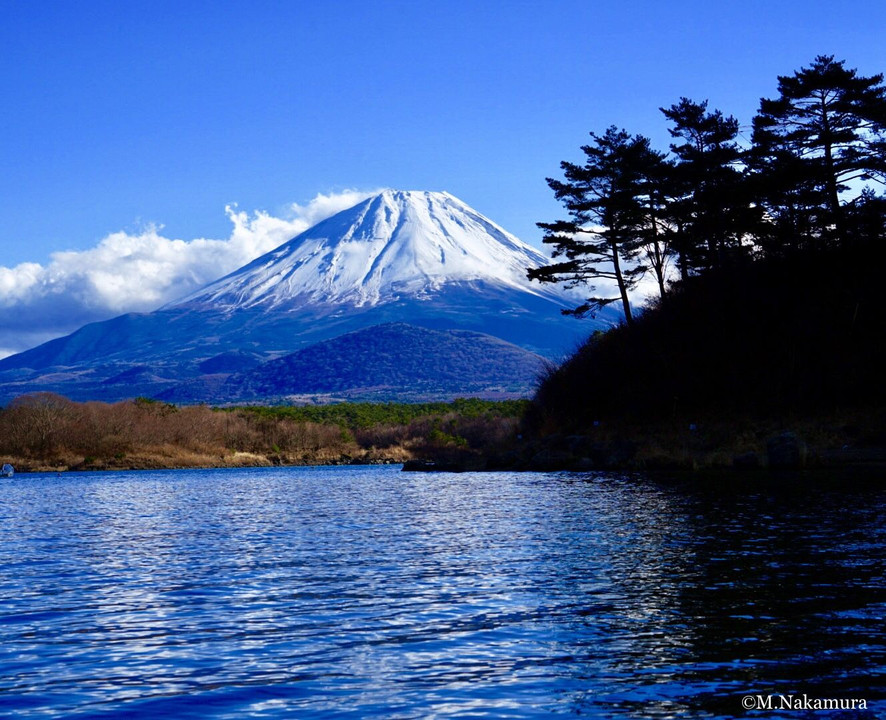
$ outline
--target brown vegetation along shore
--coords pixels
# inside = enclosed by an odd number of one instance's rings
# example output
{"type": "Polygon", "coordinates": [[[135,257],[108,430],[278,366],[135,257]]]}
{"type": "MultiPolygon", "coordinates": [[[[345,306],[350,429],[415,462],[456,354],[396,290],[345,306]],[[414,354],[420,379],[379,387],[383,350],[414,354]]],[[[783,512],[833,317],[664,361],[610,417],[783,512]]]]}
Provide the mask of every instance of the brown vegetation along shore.
{"type": "Polygon", "coordinates": [[[312,408],[260,407],[219,410],[203,406],[178,407],[145,399],[110,404],[101,402],[76,403],[53,393],[38,393],[18,398],[0,412],[0,461],[12,463],[19,471],[188,468],[292,465],[400,463],[453,451],[476,454],[507,443],[514,435],[524,403],[515,401],[496,402],[469,400],[421,405],[353,404],[312,408]]]}
{"type": "Polygon", "coordinates": [[[202,406],[179,407],[142,399],[111,404],[97,402],[77,403],[47,392],[21,397],[0,411],[0,462],[10,462],[20,471],[97,470],[404,463],[409,470],[642,470],[771,469],[786,468],[886,466],[886,416],[878,409],[802,418],[705,417],[648,421],[609,419],[559,432],[526,432],[526,402],[466,400],[422,405],[348,404],[306,407],[249,407],[220,410],[202,406]]]}

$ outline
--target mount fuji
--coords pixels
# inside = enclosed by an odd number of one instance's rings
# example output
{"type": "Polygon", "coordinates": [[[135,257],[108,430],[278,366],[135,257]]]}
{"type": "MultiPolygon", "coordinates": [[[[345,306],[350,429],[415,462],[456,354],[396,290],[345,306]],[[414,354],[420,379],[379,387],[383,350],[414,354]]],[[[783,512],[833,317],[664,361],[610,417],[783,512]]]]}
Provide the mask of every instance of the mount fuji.
{"type": "Polygon", "coordinates": [[[410,192],[388,190],[330,218],[229,275],[176,302],[169,307],[208,306],[224,311],[255,308],[270,310],[324,305],[363,308],[392,303],[406,298],[429,300],[446,286],[470,287],[485,283],[562,303],[562,295],[526,280],[526,269],[547,263],[547,258],[446,192],[410,192]]]}
{"type": "MultiPolygon", "coordinates": [[[[387,190],[325,220],[232,273],[152,313],[126,315],[86,326],[73,333],[0,361],[0,399],[36,390],[52,390],[76,399],[118,399],[140,395],[219,402],[236,399],[235,388],[256,387],[241,376],[261,370],[256,366],[357,331],[371,334],[371,328],[383,325],[385,342],[397,346],[396,331],[406,332],[413,346],[419,336],[409,327],[441,332],[468,331],[458,339],[462,350],[467,337],[491,336],[501,346],[514,345],[499,379],[486,367],[485,381],[490,387],[513,386],[515,356],[522,353],[525,367],[538,367],[543,357],[556,357],[568,351],[591,332],[619,321],[614,312],[583,323],[563,316],[560,311],[578,304],[575,296],[527,280],[526,269],[549,263],[548,258],[446,192],[387,190]],[[203,396],[194,398],[194,388],[204,387],[203,396]]],[[[365,342],[328,343],[317,347],[354,349],[373,346],[365,342]]],[[[480,393],[475,378],[465,377],[465,392],[480,393]]],[[[371,358],[355,355],[343,359],[354,365],[366,365],[371,358]]],[[[286,378],[279,381],[274,397],[287,397],[286,378]]],[[[442,394],[459,394],[452,383],[442,394]]],[[[401,394],[395,386],[388,393],[393,399],[401,394]]]]}

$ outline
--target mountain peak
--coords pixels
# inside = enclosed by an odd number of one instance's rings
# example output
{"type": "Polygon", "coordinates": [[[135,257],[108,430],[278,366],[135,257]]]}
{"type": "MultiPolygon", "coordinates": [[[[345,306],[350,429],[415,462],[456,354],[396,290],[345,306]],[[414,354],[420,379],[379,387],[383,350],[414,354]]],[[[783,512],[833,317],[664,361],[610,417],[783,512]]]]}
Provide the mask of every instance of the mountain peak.
{"type": "Polygon", "coordinates": [[[557,293],[526,280],[526,269],[547,263],[547,258],[449,193],[387,189],[327,219],[233,273],[176,302],[172,306],[210,306],[225,310],[251,308],[297,309],[307,305],[372,306],[407,298],[429,299],[444,286],[484,284],[523,291],[546,298],[557,293]]]}
{"type": "MultiPolygon", "coordinates": [[[[526,279],[526,269],[548,263],[547,258],[447,192],[385,190],[320,223],[240,269],[176,303],[147,314],[131,314],[86,326],[68,336],[0,361],[0,402],[32,389],[60,392],[72,398],[115,400],[136,395],[150,396],[202,377],[202,394],[189,391],[183,397],[228,402],[223,376],[374,326],[375,330],[323,347],[325,353],[369,366],[368,357],[377,356],[372,365],[379,373],[384,355],[392,368],[404,363],[413,370],[423,364],[434,373],[414,376],[429,379],[447,365],[461,368],[450,389],[474,393],[486,357],[493,360],[505,351],[491,341],[463,347],[461,332],[479,333],[548,357],[557,357],[573,349],[593,328],[611,326],[618,317],[608,309],[597,319],[580,323],[559,311],[574,306],[577,300],[526,279]],[[412,329],[406,331],[390,322],[406,322],[412,329]],[[425,331],[449,333],[445,338],[425,331]]],[[[403,380],[403,387],[391,391],[414,397],[414,384],[403,380]]],[[[537,358],[527,365],[525,352],[517,365],[537,368],[537,358]]],[[[503,377],[516,376],[517,369],[504,371],[503,377]]]]}

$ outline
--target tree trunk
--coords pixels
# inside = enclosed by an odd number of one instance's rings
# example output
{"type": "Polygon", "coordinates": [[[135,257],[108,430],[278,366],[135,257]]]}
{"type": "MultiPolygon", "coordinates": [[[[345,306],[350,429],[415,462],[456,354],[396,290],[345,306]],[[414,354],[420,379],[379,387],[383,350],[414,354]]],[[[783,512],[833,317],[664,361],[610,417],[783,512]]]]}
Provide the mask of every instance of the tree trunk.
{"type": "Polygon", "coordinates": [[[660,298],[664,299],[665,293],[664,266],[664,259],[660,244],[654,239],[647,248],[647,252],[649,260],[655,274],[660,294],[660,298]]]}
{"type": "Polygon", "coordinates": [[[687,251],[685,237],[685,230],[682,223],[678,223],[677,238],[679,244],[676,247],[678,254],[678,265],[680,273],[680,279],[684,284],[688,280],[689,274],[687,251]]]}
{"type": "Polygon", "coordinates": [[[613,266],[623,306],[626,323],[630,327],[633,323],[633,319],[625,281],[621,270],[618,249],[618,244],[615,242],[610,242],[613,266]]]}
{"type": "Polygon", "coordinates": [[[660,293],[660,298],[664,300],[665,294],[664,272],[665,259],[661,244],[658,242],[657,219],[654,204],[650,198],[651,242],[651,249],[649,253],[658,284],[660,293]]]}
{"type": "Polygon", "coordinates": [[[838,240],[841,244],[845,242],[842,209],[839,202],[838,184],[833,155],[833,146],[831,130],[825,98],[822,97],[821,107],[822,119],[822,129],[821,138],[824,148],[826,175],[825,179],[827,200],[832,216],[838,240]]]}

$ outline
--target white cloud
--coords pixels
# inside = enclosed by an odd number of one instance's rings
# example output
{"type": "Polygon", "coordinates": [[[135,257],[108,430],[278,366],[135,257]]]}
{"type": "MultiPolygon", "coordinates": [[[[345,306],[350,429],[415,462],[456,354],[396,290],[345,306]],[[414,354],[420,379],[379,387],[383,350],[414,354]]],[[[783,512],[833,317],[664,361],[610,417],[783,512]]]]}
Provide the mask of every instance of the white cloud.
{"type": "Polygon", "coordinates": [[[127,312],[148,312],[175,300],[236,269],[293,237],[318,222],[361,201],[373,193],[347,190],[341,193],[317,196],[306,205],[292,204],[280,218],[259,210],[251,214],[230,205],[225,210],[234,227],[228,239],[174,239],[163,237],[161,226],[149,226],[136,234],[117,232],[102,239],[97,246],[86,250],[53,253],[48,264],[23,263],[13,268],[0,267],[0,358],[73,331],[87,323],[105,319],[127,312]]]}
{"type": "Polygon", "coordinates": [[[352,207],[366,198],[379,193],[383,189],[378,189],[370,192],[348,190],[327,195],[319,194],[305,206],[294,203],[289,208],[290,212],[295,216],[302,219],[306,223],[305,229],[316,224],[322,220],[348,208],[352,207]]]}

